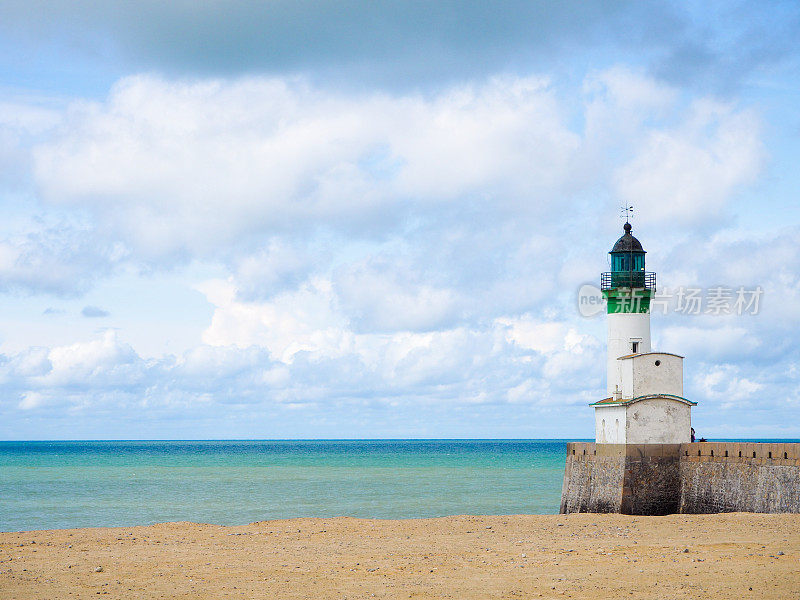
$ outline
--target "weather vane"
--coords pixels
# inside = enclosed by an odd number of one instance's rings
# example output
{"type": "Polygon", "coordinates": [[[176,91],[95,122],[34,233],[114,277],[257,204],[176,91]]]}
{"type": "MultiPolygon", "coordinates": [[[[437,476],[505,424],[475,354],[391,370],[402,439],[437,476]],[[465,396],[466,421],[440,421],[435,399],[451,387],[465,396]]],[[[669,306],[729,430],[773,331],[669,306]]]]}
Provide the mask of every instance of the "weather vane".
{"type": "Polygon", "coordinates": [[[631,205],[629,206],[627,205],[620,208],[620,218],[624,217],[627,223],[633,216],[634,207],[631,205]]]}

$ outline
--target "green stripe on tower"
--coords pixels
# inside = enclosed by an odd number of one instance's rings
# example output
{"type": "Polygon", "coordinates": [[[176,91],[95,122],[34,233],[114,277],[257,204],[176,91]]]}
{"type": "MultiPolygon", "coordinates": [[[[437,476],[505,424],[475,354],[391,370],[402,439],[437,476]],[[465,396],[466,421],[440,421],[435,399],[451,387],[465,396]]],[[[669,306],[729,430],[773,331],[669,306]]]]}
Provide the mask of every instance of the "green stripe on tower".
{"type": "Polygon", "coordinates": [[[652,290],[646,289],[623,290],[617,289],[610,289],[602,292],[607,301],[607,314],[628,313],[649,313],[652,290]]]}

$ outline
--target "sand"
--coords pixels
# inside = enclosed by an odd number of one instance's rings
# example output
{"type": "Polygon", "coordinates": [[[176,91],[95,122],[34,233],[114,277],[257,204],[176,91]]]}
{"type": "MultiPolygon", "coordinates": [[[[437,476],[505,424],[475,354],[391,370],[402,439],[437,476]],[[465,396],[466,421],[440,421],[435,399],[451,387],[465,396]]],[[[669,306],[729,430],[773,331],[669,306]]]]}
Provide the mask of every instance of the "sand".
{"type": "Polygon", "coordinates": [[[800,515],[737,514],[646,517],[583,514],[566,516],[458,516],[436,519],[394,520],[365,520],[349,518],[280,520],[233,527],[173,522],[144,527],[98,528],[10,533],[0,533],[0,599],[77,598],[287,598],[451,598],[458,599],[571,598],[599,600],[603,598],[675,599],[679,598],[800,599],[800,515]]]}

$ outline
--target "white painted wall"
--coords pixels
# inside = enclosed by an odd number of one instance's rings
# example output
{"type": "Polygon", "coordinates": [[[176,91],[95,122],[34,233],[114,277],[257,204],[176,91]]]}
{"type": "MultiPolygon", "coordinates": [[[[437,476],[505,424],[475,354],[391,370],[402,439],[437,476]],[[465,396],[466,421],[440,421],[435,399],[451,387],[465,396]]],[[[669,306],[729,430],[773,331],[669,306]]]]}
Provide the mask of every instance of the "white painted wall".
{"type": "Polygon", "coordinates": [[[635,397],[633,387],[633,366],[634,364],[632,360],[626,359],[618,359],[621,382],[622,399],[631,399],[635,397]]]}
{"type": "Polygon", "coordinates": [[[646,395],[657,394],[668,394],[683,396],[683,358],[674,354],[660,353],[650,353],[619,361],[630,363],[631,379],[631,397],[634,398],[646,395]]]}
{"type": "Polygon", "coordinates": [[[673,444],[690,442],[691,416],[691,407],[680,401],[662,398],[656,398],[636,402],[626,407],[626,441],[630,444],[673,444]]]}
{"type": "Polygon", "coordinates": [[[608,336],[607,347],[607,396],[613,396],[615,389],[622,388],[622,381],[621,368],[617,358],[631,353],[631,341],[640,341],[639,352],[650,352],[651,348],[650,323],[650,313],[613,313],[607,315],[608,336]]]}
{"type": "Polygon", "coordinates": [[[650,352],[651,353],[618,359],[622,384],[622,398],[629,399],[652,394],[669,394],[683,396],[683,358],[674,354],[650,352]]]}
{"type": "Polygon", "coordinates": [[[596,432],[596,443],[616,443],[621,444],[626,443],[626,406],[610,405],[612,406],[599,406],[595,407],[596,432]]]}

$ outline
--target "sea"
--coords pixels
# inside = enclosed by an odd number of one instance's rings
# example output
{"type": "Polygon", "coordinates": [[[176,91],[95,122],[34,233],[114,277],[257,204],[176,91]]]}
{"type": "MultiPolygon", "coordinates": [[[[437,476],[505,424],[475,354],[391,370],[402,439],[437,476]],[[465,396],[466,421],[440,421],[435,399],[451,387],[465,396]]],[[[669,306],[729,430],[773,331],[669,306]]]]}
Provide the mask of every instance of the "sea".
{"type": "Polygon", "coordinates": [[[176,521],[235,525],[270,519],[345,516],[394,519],[469,514],[546,514],[559,512],[567,440],[350,440],[226,441],[50,441],[0,442],[0,531],[139,525],[176,521]]]}

